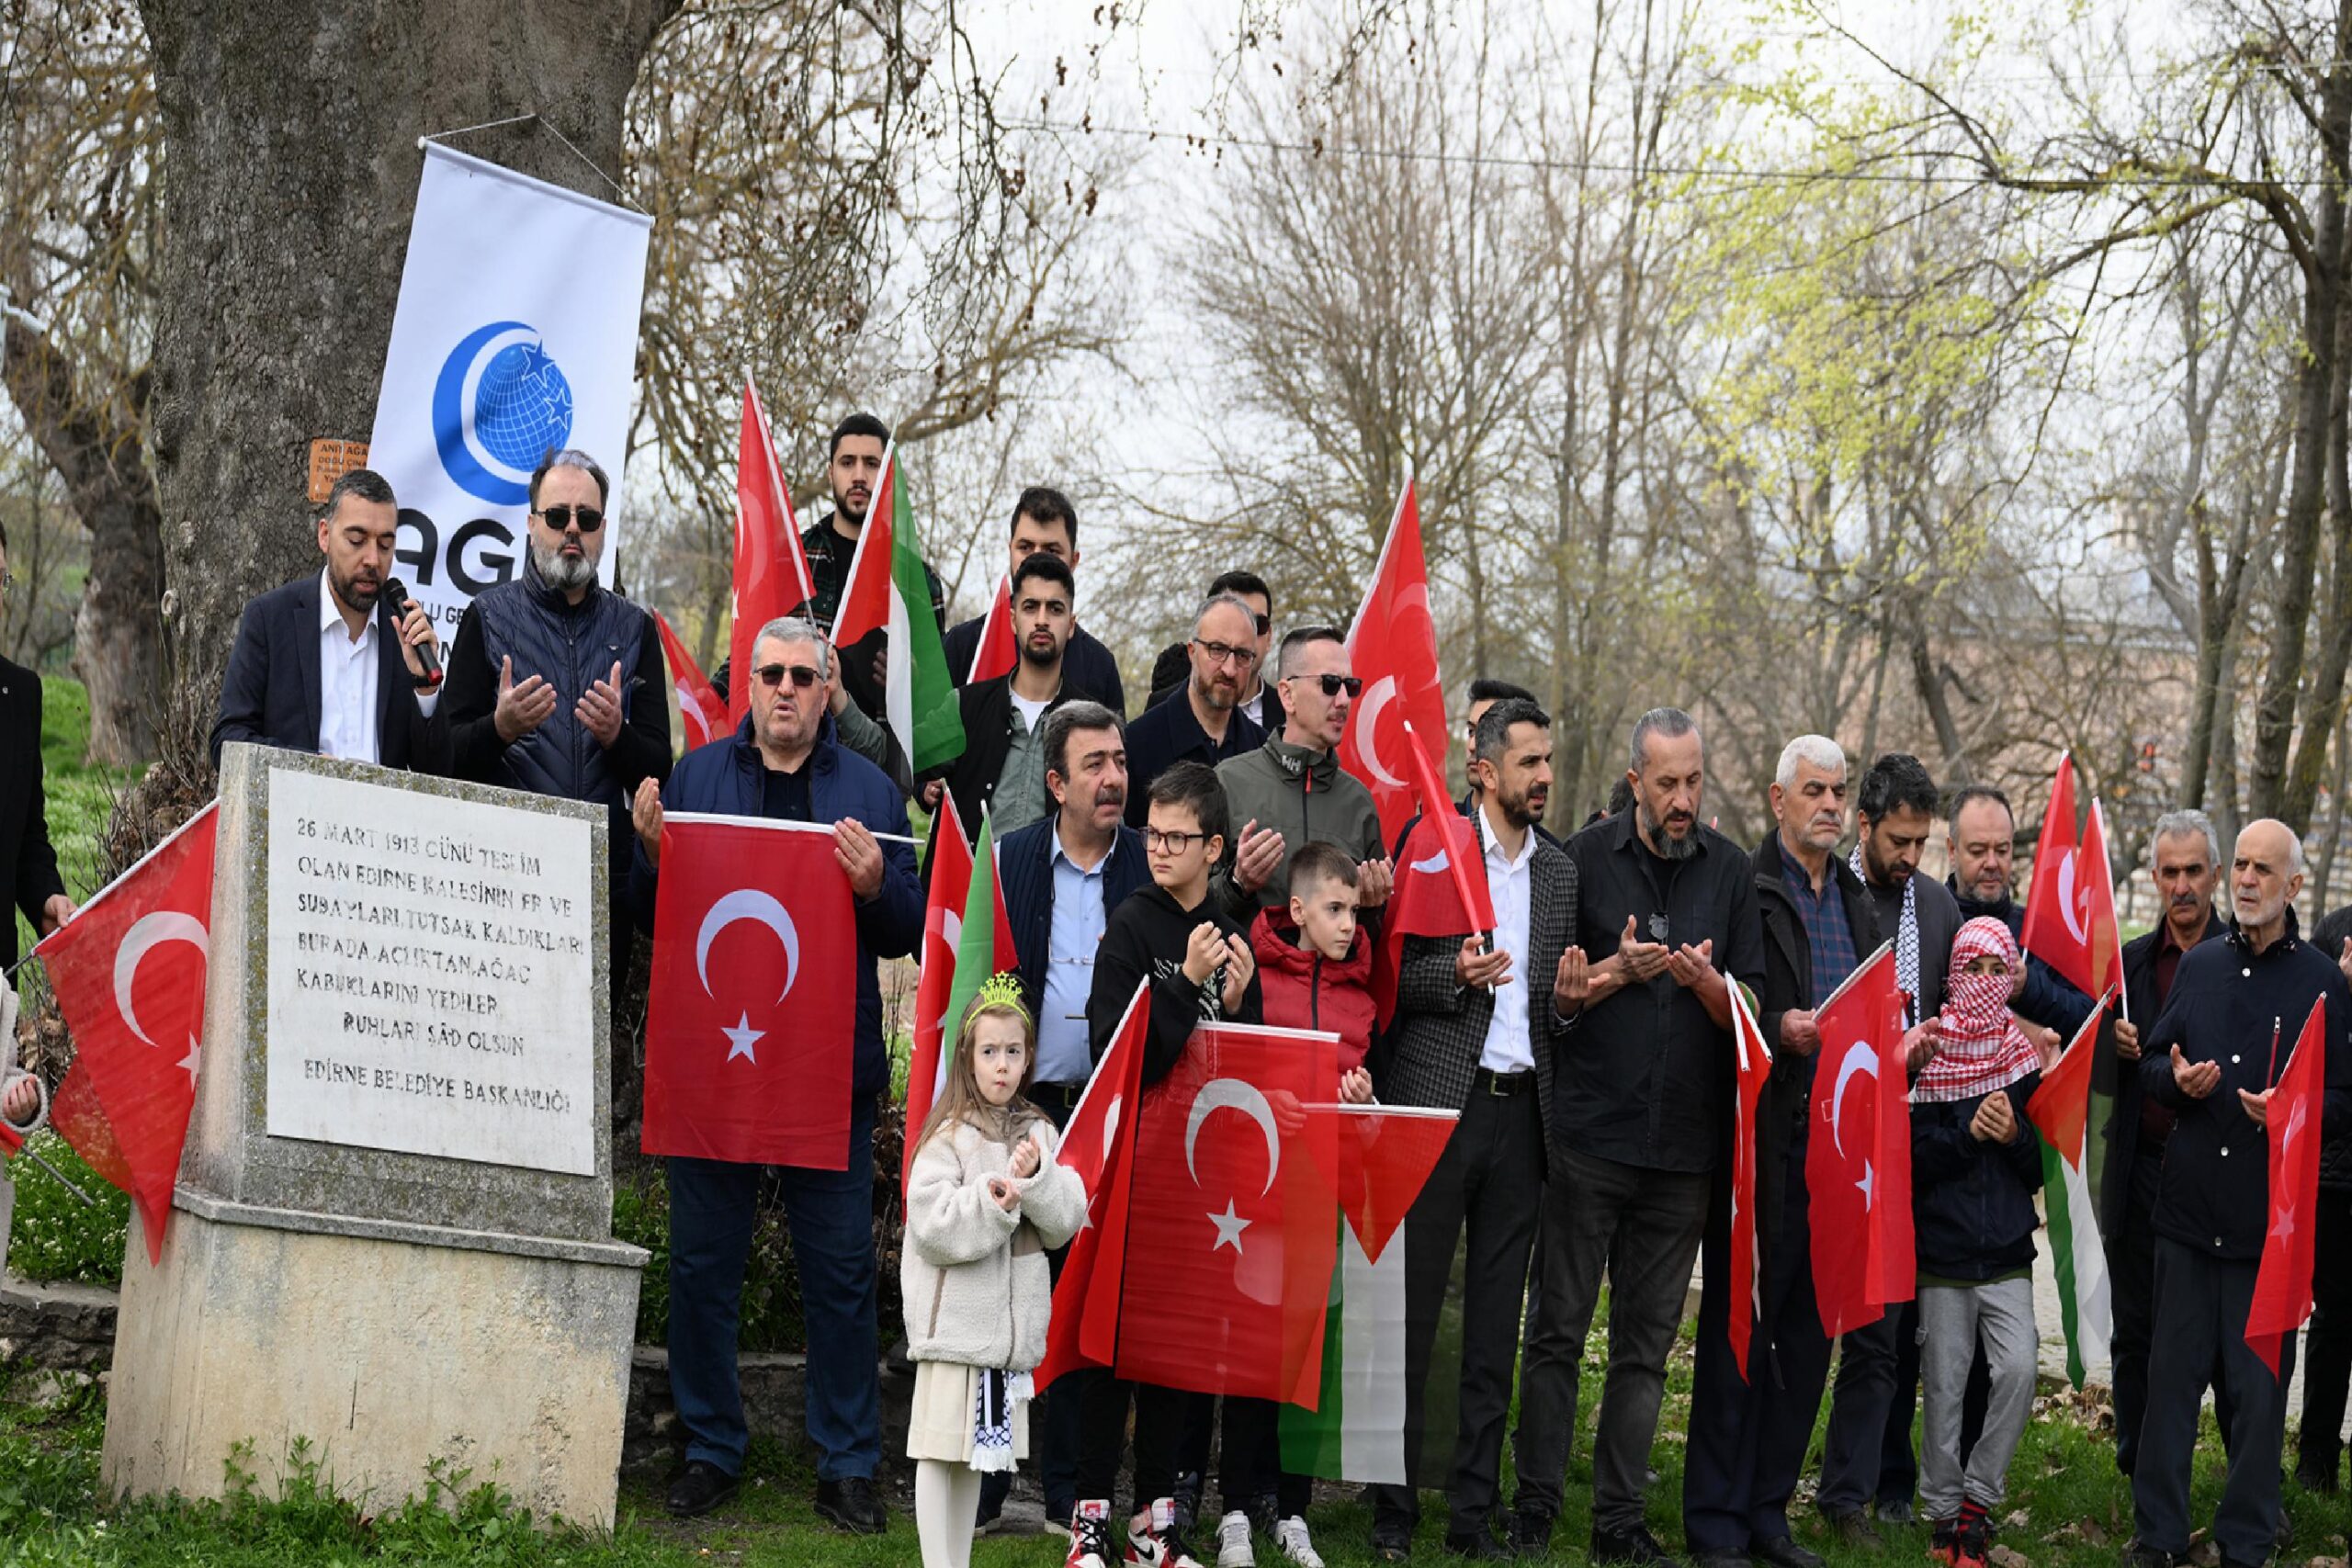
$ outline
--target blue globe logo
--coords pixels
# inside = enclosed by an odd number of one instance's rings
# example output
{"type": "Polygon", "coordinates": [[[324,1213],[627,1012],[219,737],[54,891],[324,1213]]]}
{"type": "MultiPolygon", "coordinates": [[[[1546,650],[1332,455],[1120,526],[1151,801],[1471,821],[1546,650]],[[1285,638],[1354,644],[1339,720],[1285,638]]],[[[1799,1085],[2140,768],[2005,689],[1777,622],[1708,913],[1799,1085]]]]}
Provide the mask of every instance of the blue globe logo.
{"type": "Polygon", "coordinates": [[[569,382],[535,330],[526,323],[509,321],[490,323],[468,334],[452,351],[436,378],[432,414],[436,446],[449,478],[469,492],[494,505],[510,506],[526,502],[528,475],[546,454],[568,445],[573,420],[573,400],[569,382]]]}

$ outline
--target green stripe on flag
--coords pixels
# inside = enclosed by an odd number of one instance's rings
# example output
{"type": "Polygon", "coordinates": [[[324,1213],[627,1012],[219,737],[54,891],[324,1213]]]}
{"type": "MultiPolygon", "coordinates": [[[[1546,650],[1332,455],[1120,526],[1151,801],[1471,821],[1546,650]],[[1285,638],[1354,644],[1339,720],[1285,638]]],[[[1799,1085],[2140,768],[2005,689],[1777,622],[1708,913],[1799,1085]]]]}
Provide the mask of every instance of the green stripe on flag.
{"type": "Polygon", "coordinates": [[[892,529],[892,632],[904,634],[894,637],[888,670],[890,691],[885,705],[895,721],[902,715],[909,730],[899,738],[917,774],[959,758],[966,747],[958,698],[948,666],[938,624],[932,612],[929,575],[918,552],[910,502],[902,471],[894,476],[892,529]]]}
{"type": "Polygon", "coordinates": [[[997,872],[990,818],[984,807],[978,837],[973,850],[973,864],[957,939],[953,980],[942,1021],[943,1036],[941,1057],[943,1067],[953,1059],[966,1013],[980,987],[995,971],[994,934],[997,872]]]}

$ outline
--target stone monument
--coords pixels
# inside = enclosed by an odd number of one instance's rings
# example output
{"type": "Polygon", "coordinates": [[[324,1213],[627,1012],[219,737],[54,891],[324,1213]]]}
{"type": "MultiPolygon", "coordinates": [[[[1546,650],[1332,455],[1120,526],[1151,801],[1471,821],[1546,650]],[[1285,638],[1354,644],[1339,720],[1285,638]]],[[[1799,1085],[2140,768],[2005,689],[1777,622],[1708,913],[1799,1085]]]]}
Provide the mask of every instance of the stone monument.
{"type": "Polygon", "coordinates": [[[597,1528],[612,1524],[643,1250],[610,1239],[607,817],[603,807],[238,743],[225,754],[198,1096],[161,1262],[153,1268],[132,1220],[102,1464],[115,1495],[219,1495],[234,1447],[268,1488],[295,1439],[306,1439],[337,1490],[382,1506],[420,1491],[435,1460],[504,1487],[533,1512],[597,1528]]]}

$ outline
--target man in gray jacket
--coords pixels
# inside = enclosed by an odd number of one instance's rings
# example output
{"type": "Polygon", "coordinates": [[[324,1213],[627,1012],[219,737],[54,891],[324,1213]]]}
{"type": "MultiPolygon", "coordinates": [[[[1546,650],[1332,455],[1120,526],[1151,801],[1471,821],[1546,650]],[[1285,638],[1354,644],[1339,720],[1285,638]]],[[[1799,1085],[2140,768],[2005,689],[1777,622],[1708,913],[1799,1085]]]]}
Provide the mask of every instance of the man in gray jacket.
{"type": "Polygon", "coordinates": [[[1216,769],[1234,819],[1243,824],[1212,881],[1212,894],[1235,923],[1247,927],[1261,908],[1283,908],[1288,902],[1288,859],[1292,851],[1311,840],[1332,843],[1359,862],[1359,908],[1371,910],[1385,904],[1392,881],[1377,807],[1366,785],[1340,769],[1335,754],[1363,682],[1352,674],[1342,634],[1329,626],[1295,628],[1283,638],[1276,656],[1279,691],[1288,717],[1284,728],[1254,750],[1221,762],[1216,769]]]}

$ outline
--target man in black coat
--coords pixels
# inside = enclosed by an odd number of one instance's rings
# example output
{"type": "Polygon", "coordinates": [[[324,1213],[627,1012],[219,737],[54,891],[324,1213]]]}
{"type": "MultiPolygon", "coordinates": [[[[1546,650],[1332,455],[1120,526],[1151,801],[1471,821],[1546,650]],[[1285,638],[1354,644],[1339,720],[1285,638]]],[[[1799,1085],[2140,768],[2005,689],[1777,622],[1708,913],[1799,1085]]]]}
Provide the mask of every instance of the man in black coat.
{"type": "Polygon", "coordinates": [[[2301,838],[2282,822],[2260,818],[2240,831],[2228,874],[2234,924],[2224,939],[2200,943],[2182,957],[2167,1004],[2146,1037],[2139,1069],[2143,1092],[2174,1114],[2154,1211],[2154,1306],[2147,1396],[2132,1480],[2136,1535],[2126,1559],[2132,1568],[2169,1568],[2190,1549],[2189,1492],[2203,1386],[2217,1359],[2231,1414],[2227,1474],[2211,1529],[2223,1564],[2252,1568],[2272,1555],[2279,1521],[2279,1462],[2295,1336],[2286,1335],[2275,1371],[2247,1344],[2245,1333],[2270,1220],[2269,1162],[2272,1100],[2314,1001],[2325,1002],[2325,1089],[2320,1137],[2352,1118],[2352,988],[2332,961],[2300,939],[2292,901],[2304,882],[2301,838]]]}
{"type": "MultiPolygon", "coordinates": [[[[2112,1085],[2113,1105],[2106,1131],[2109,1145],[2102,1168],[2099,1220],[2109,1271],[2113,1306],[2111,1350],[2118,1471],[2129,1477],[2136,1465],[2140,1426],[2146,1402],[2154,1257],[2154,1214],[2165,1147],[2176,1116],[2143,1093],[2139,1073],[2139,1031],[2155,1023],[2169,998],[2180,963],[2189,950],[2226,934],[2228,928],[2212,906],[2221,874],[2218,836],[2205,813],[2191,809],[2167,813],[2158,819],[2151,840],[2152,877],[2164,902],[2164,919],[2155,929],[2126,943],[2120,951],[2127,1013],[2134,1022],[2114,1020],[2100,1040],[2097,1078],[2112,1085]]],[[[2229,1429],[2225,1404],[2220,1425],[2229,1429]]]]}
{"type": "MultiPolygon", "coordinates": [[[[1236,706],[1260,730],[1271,735],[1283,728],[1287,716],[1278,687],[1265,677],[1265,664],[1272,648],[1271,592],[1263,579],[1252,571],[1238,570],[1223,572],[1210,583],[1206,598],[1211,600],[1228,595],[1240,601],[1254,625],[1254,659],[1250,668],[1241,672],[1236,706]]],[[[1157,707],[1184,689],[1192,673],[1189,644],[1180,642],[1164,649],[1155,660],[1147,708],[1157,707]]]]}
{"type": "Polygon", "coordinates": [[[1826,736],[1793,739],[1781,753],[1769,800],[1778,826],[1751,857],[1764,943],[1763,982],[1757,1002],[1759,1025],[1774,1052],[1772,1073],[1758,1106],[1758,1228],[1763,1290],[1743,1381],[1729,1350],[1730,1160],[1720,1160],[1702,1249],[1702,1297],[1683,1491],[1686,1545],[1700,1563],[1767,1562],[1781,1568],[1820,1568],[1822,1559],[1794,1541],[1786,1509],[1802,1471],[1826,1382],[1831,1342],[1823,1330],[1814,1290],[1805,1167],[1811,1089],[1819,1043],[1815,1010],[1880,943],[1877,908],[1860,877],[1835,850],[1845,830],[1849,767],[1840,747],[1826,736]]]}
{"type": "MultiPolygon", "coordinates": [[[[65,894],[46,825],[41,740],[42,696],[40,679],[30,671],[0,658],[0,881],[38,936],[45,936],[74,914],[74,906],[65,894]]],[[[19,955],[15,920],[0,921],[0,970],[14,967],[19,955]]],[[[6,532],[0,529],[0,592],[9,581],[6,532]]],[[[7,1065],[13,1054],[0,1042],[0,1066],[7,1065]]]]}
{"type": "MultiPolygon", "coordinates": [[[[1031,486],[1021,492],[1012,521],[1010,543],[1010,570],[1016,574],[1023,561],[1035,553],[1056,557],[1075,574],[1080,561],[1074,507],[1065,493],[1047,486],[1031,486]]],[[[1075,686],[1124,719],[1125,711],[1123,684],[1114,656],[1082,626],[1072,625],[1065,650],[1066,673],[1075,686]]],[[[984,614],[951,626],[944,636],[943,646],[952,681],[958,688],[965,686],[990,614],[984,614]]]]}
{"type": "Polygon", "coordinates": [[[430,618],[412,599],[395,605],[382,592],[390,572],[398,524],[394,493],[380,475],[361,468],[335,480],[316,527],[324,570],[254,598],[244,610],[226,671],[209,749],[217,768],[225,742],[238,740],[343,757],[435,775],[449,772],[449,728],[436,674],[428,678],[421,649],[439,650],[430,618]]]}
{"type": "MultiPolygon", "coordinates": [[[[2305,1389],[2296,1478],[2307,1490],[2333,1493],[2337,1488],[2343,1452],[2342,1434],[2348,1389],[2352,1389],[2352,1128],[2338,1128],[2323,1143],[2313,1314],[2306,1337],[2305,1389]]],[[[2352,978],[2352,905],[2330,912],[2315,928],[2311,944],[2352,978]]]]}

